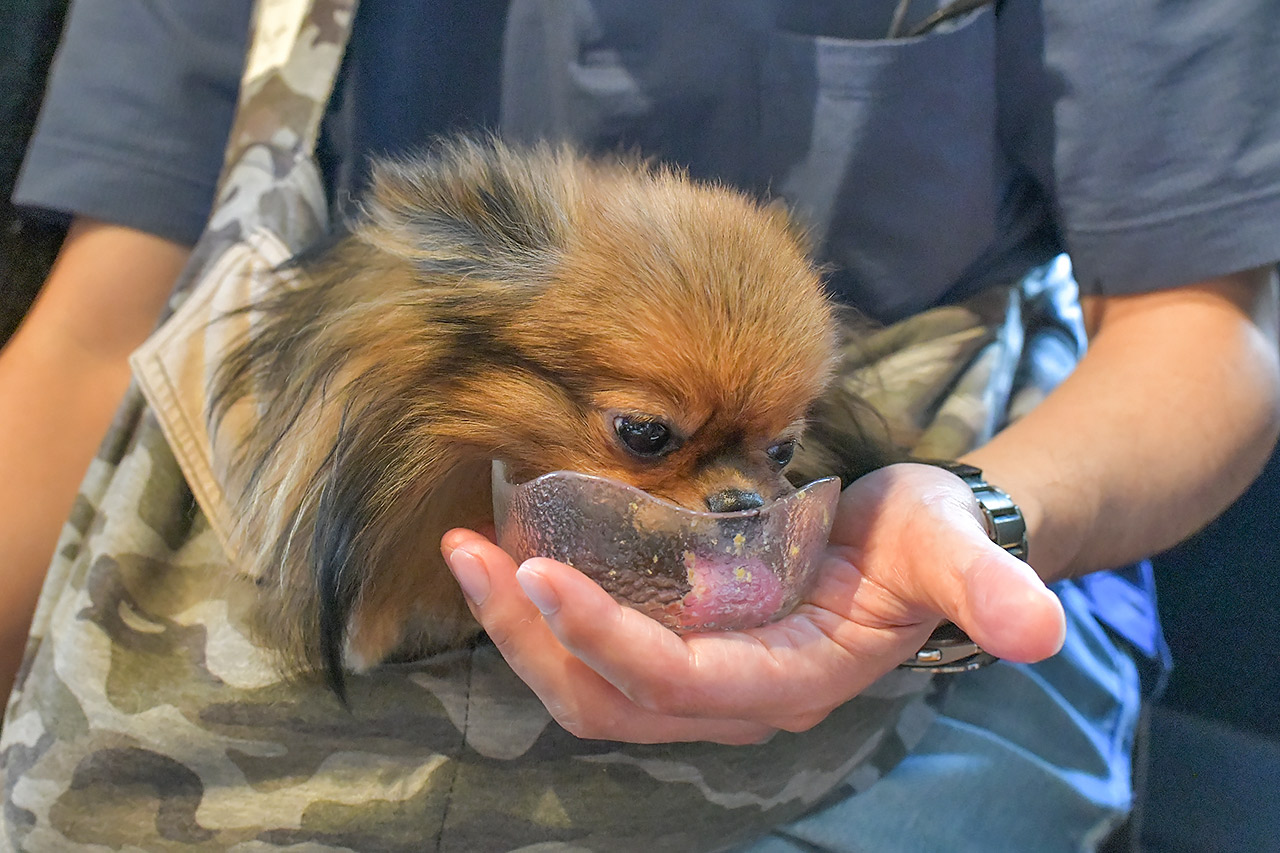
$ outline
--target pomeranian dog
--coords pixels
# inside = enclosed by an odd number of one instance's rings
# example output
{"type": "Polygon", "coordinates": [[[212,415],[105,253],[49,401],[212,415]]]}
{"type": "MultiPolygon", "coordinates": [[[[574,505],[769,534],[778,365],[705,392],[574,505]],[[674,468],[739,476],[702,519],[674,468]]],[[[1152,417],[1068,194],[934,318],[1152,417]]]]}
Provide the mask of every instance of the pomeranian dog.
{"type": "MultiPolygon", "coordinates": [[[[242,552],[260,586],[259,631],[293,669],[325,671],[331,688],[344,696],[344,672],[459,646],[480,632],[438,550],[447,529],[491,525],[490,462],[500,458],[515,481],[562,469],[614,478],[691,509],[727,511],[755,508],[793,488],[783,474],[837,364],[841,328],[799,231],[779,205],[764,205],[724,187],[696,183],[677,170],[626,160],[588,160],[563,147],[515,150],[497,142],[466,139],[444,143],[417,159],[377,164],[363,209],[341,236],[290,264],[296,281],[253,309],[263,317],[247,340],[222,363],[215,385],[215,416],[252,394],[260,415],[241,446],[231,494],[242,552]]],[[[886,450],[869,440],[807,449],[819,466],[850,479],[887,461],[886,450]]]]}

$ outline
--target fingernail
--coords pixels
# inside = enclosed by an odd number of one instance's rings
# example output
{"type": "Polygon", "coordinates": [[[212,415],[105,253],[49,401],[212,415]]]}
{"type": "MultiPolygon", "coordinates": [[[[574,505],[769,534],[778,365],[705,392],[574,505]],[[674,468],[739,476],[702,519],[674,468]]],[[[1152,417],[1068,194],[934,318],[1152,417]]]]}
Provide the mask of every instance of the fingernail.
{"type": "Polygon", "coordinates": [[[489,595],[490,585],[485,566],[476,555],[457,547],[448,555],[447,560],[454,575],[464,594],[471,603],[477,606],[482,605],[489,595]]]}
{"type": "Polygon", "coordinates": [[[531,569],[521,566],[516,573],[516,579],[526,595],[535,605],[543,615],[551,615],[560,609],[560,599],[554,590],[541,575],[531,569]]]}

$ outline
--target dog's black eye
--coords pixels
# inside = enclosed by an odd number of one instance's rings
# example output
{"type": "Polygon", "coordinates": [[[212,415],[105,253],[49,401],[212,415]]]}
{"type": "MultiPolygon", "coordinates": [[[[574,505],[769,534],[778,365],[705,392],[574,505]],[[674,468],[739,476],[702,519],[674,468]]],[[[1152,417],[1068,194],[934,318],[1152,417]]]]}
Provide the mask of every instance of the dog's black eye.
{"type": "Polygon", "coordinates": [[[784,467],[792,461],[796,446],[796,440],[788,440],[777,443],[766,450],[766,454],[772,462],[780,467],[784,467]]]}
{"type": "Polygon", "coordinates": [[[671,429],[661,421],[649,418],[621,416],[613,420],[616,434],[625,447],[631,452],[640,457],[653,457],[660,456],[675,449],[675,442],[671,429]]]}

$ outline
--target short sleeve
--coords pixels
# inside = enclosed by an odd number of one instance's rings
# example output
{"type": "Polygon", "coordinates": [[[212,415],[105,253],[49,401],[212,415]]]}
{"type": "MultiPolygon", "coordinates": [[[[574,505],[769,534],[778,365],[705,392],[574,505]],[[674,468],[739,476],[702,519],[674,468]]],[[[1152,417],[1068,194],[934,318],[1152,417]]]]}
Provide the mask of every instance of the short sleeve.
{"type": "Polygon", "coordinates": [[[62,215],[80,215],[135,228],[185,244],[193,244],[207,220],[235,105],[248,36],[252,0],[75,0],[13,201],[24,209],[62,215]]]}
{"type": "Polygon", "coordinates": [[[1275,262],[1280,256],[1280,4],[1273,0],[1218,0],[1200,3],[1171,0],[1114,3],[1103,0],[1010,0],[1005,7],[1022,75],[1007,78],[1020,135],[1011,142],[1053,197],[1059,230],[1085,293],[1130,293],[1175,286],[1275,262]]]}

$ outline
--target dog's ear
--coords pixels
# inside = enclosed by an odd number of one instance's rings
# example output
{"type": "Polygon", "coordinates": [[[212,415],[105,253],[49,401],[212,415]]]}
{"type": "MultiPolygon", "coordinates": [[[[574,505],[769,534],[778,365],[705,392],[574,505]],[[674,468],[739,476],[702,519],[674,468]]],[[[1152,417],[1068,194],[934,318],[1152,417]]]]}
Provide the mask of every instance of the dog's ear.
{"type": "Polygon", "coordinates": [[[517,154],[495,140],[463,138],[441,143],[424,156],[410,161],[384,160],[372,165],[371,188],[363,205],[365,225],[360,236],[380,249],[410,261],[420,272],[450,275],[478,275],[502,279],[531,278],[555,250],[566,242],[572,223],[576,178],[571,152],[541,147],[517,154]]]}

